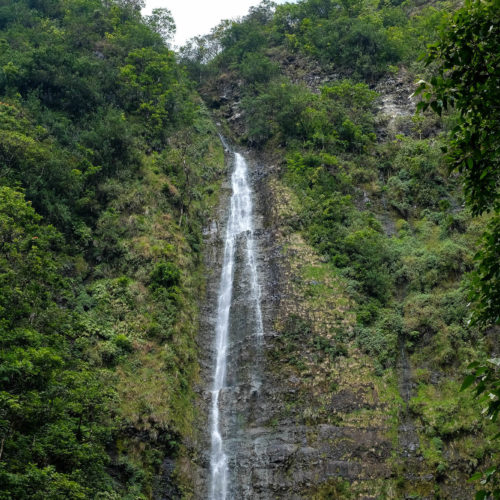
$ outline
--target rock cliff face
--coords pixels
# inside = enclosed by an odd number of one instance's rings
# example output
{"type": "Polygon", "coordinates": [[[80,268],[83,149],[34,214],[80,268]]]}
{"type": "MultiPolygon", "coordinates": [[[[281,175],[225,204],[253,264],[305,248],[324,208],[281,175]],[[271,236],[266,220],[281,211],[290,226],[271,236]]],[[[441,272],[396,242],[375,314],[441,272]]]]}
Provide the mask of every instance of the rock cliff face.
{"type": "MultiPolygon", "coordinates": [[[[435,499],[435,482],[440,480],[439,493],[443,498],[466,499],[473,495],[459,456],[447,451],[455,470],[446,479],[436,477],[436,472],[425,465],[419,438],[423,431],[414,420],[409,407],[410,400],[415,394],[416,383],[406,347],[402,344],[396,368],[378,374],[375,362],[359,348],[354,335],[355,317],[349,297],[349,285],[303,238],[295,222],[299,205],[294,194],[279,178],[280,158],[260,157],[246,151],[250,165],[254,202],[255,230],[264,322],[264,339],[256,344],[248,301],[249,279],[237,264],[231,314],[231,344],[228,363],[227,389],[221,398],[222,418],[231,478],[228,498],[242,499],[403,498],[435,499]]],[[[203,319],[199,340],[202,356],[199,415],[199,441],[193,445],[194,470],[193,498],[207,498],[210,479],[209,393],[214,363],[214,327],[230,187],[227,183],[216,220],[206,224],[205,243],[206,267],[210,274],[202,314],[203,319]]],[[[412,87],[404,73],[379,82],[378,136],[380,141],[389,141],[412,126],[412,87]]],[[[385,206],[383,198],[373,201],[368,193],[360,193],[359,203],[369,202],[389,237],[394,234],[397,215],[385,206]]],[[[241,132],[243,125],[234,88],[225,94],[224,113],[236,135],[241,132]]],[[[237,261],[242,262],[244,249],[237,248],[237,261]]],[[[227,154],[228,169],[232,168],[232,158],[227,154]]]]}
{"type": "MultiPolygon", "coordinates": [[[[230,316],[229,336],[230,340],[227,363],[226,388],[220,396],[221,429],[229,462],[230,476],[228,498],[245,498],[252,490],[246,479],[251,480],[249,461],[255,462],[257,444],[251,430],[267,417],[267,409],[261,396],[265,379],[265,341],[261,342],[256,339],[256,321],[253,304],[248,299],[251,286],[249,275],[244,264],[246,248],[243,236],[236,241],[233,295],[230,316]]],[[[209,410],[211,382],[213,378],[215,353],[214,348],[214,338],[215,324],[227,219],[227,210],[230,193],[229,183],[222,198],[218,220],[211,223],[205,235],[206,267],[210,274],[203,312],[200,339],[200,352],[205,354],[203,359],[200,412],[201,418],[199,451],[200,457],[195,490],[195,498],[207,498],[210,479],[210,457],[209,410]]],[[[254,231],[257,246],[259,275],[266,283],[262,304],[264,317],[269,318],[273,308],[268,291],[273,288],[268,286],[271,281],[264,253],[261,249],[267,234],[264,230],[262,212],[257,208],[254,213],[254,231]]],[[[233,168],[233,157],[228,153],[227,158],[229,169],[233,168]]],[[[269,330],[269,321],[266,320],[264,338],[269,330]]],[[[252,168],[252,178],[259,174],[252,168]]]]}
{"type": "MultiPolygon", "coordinates": [[[[228,365],[227,388],[221,400],[223,431],[230,463],[230,498],[306,498],[343,486],[338,477],[357,483],[359,492],[372,490],[363,483],[379,482],[390,477],[390,421],[384,414],[386,406],[376,387],[355,375],[364,371],[363,360],[355,355],[336,357],[322,351],[321,345],[333,345],[332,337],[350,329],[353,319],[341,285],[321,276],[325,266],[297,233],[287,232],[287,213],[292,202],[274,177],[272,169],[253,158],[251,162],[255,199],[255,224],[259,255],[259,274],[263,286],[262,303],[265,331],[263,343],[256,343],[247,303],[248,277],[241,273],[237,263],[231,318],[231,344],[228,365]],[[332,293],[324,304],[310,296],[315,287],[327,287],[332,293]],[[301,335],[301,342],[291,342],[292,335],[301,335]],[[313,280],[306,277],[305,272],[319,275],[313,280]]],[[[209,390],[213,371],[215,314],[223,247],[226,195],[222,201],[219,221],[209,225],[206,234],[206,262],[210,275],[200,337],[201,352],[205,353],[203,365],[200,412],[205,417],[201,425],[197,479],[194,489],[196,498],[206,498],[209,481],[209,390]]],[[[237,261],[243,260],[242,249],[238,248],[237,261]]]]}

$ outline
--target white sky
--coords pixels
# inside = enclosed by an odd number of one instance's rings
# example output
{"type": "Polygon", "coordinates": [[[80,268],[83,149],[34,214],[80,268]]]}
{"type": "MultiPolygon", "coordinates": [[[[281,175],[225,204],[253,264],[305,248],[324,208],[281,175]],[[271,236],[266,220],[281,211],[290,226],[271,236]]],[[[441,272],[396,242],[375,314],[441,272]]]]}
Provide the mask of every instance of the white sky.
{"type": "MultiPolygon", "coordinates": [[[[184,42],[196,35],[204,35],[209,33],[211,29],[224,19],[230,19],[248,14],[248,8],[259,4],[261,0],[146,0],[146,6],[144,13],[149,14],[153,8],[167,8],[172,12],[177,28],[174,44],[179,46],[184,44],[184,42]]],[[[285,3],[285,0],[277,0],[276,3],[285,3]]]]}

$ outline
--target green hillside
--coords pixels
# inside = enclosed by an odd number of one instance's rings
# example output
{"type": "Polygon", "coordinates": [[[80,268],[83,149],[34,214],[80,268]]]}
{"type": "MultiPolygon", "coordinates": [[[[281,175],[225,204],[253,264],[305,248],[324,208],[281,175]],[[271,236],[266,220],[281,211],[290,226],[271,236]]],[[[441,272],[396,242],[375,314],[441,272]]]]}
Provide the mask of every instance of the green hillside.
{"type": "Polygon", "coordinates": [[[192,387],[197,378],[196,326],[199,292],[203,279],[200,251],[202,225],[217,198],[218,181],[223,171],[222,150],[207,112],[174,55],[133,3],[90,1],[4,1],[0,8],[0,118],[1,210],[0,299],[1,323],[0,498],[150,498],[162,463],[177,456],[194,423],[192,387]]]}
{"type": "Polygon", "coordinates": [[[312,485],[303,498],[459,498],[470,498],[481,485],[467,478],[487,472],[487,491],[497,488],[499,390],[497,368],[486,360],[498,359],[499,257],[498,84],[499,4],[494,0],[469,2],[461,18],[452,18],[461,2],[409,0],[306,0],[277,6],[266,0],[240,20],[223,22],[208,35],[194,39],[176,54],[167,46],[174,29],[168,10],[142,17],[139,2],[124,0],[1,0],[0,15],[0,499],[86,499],[197,498],[191,475],[201,420],[195,387],[209,382],[200,380],[199,323],[207,280],[202,228],[216,215],[221,184],[227,173],[218,128],[266,166],[265,183],[270,202],[268,219],[289,269],[290,294],[278,306],[268,364],[278,380],[298,379],[297,393],[269,418],[269,427],[300,414],[295,424],[381,429],[392,448],[379,461],[391,473],[363,483],[339,478],[312,485]],[[470,87],[457,88],[441,58],[449,56],[458,76],[471,72],[470,87]],[[348,389],[362,402],[331,410],[331,397],[341,400],[348,389]],[[401,425],[410,426],[419,446],[407,453],[401,425]],[[427,61],[420,56],[443,37],[449,44],[427,61]],[[460,387],[472,369],[479,370],[466,380],[489,404],[460,387]],[[469,93],[485,104],[466,112],[469,93]],[[365,387],[372,387],[375,400],[365,403],[365,387]],[[419,80],[431,81],[413,96],[419,80]]]}

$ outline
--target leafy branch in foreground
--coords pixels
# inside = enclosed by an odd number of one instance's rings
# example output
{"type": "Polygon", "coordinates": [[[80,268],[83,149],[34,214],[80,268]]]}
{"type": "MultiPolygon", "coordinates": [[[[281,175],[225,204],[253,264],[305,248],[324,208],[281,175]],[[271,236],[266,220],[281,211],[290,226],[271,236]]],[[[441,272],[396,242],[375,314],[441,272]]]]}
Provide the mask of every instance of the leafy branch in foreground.
{"type": "Polygon", "coordinates": [[[498,125],[500,113],[500,88],[498,84],[500,77],[500,3],[495,0],[469,0],[455,15],[452,22],[440,41],[430,46],[426,61],[427,65],[437,62],[437,75],[432,78],[430,82],[420,81],[415,94],[423,94],[423,100],[418,106],[422,111],[430,107],[441,116],[442,111],[454,107],[460,112],[457,123],[451,132],[449,155],[451,167],[462,173],[466,198],[475,215],[498,208],[500,173],[500,157],[498,145],[500,141],[500,129],[498,125]]]}
{"type": "Polygon", "coordinates": [[[475,306],[475,322],[486,325],[500,323],[500,271],[497,261],[500,250],[500,88],[498,84],[500,77],[500,4],[497,0],[468,0],[463,8],[456,13],[449,27],[438,43],[430,46],[426,60],[426,64],[437,63],[437,73],[430,82],[420,81],[415,93],[424,97],[418,105],[419,110],[433,109],[438,115],[450,108],[456,108],[459,112],[456,126],[451,130],[448,153],[450,168],[461,173],[467,202],[474,215],[493,212],[483,237],[482,247],[476,255],[477,271],[472,281],[475,306]]]}

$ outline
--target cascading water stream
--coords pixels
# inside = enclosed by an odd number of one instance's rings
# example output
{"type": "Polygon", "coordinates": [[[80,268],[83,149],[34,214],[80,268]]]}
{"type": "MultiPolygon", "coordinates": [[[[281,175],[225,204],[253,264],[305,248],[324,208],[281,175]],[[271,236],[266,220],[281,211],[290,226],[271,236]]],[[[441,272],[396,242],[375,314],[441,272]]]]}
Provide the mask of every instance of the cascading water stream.
{"type": "MultiPolygon", "coordinates": [[[[211,394],[211,452],[210,459],[211,473],[210,500],[225,500],[227,496],[229,475],[228,459],[221,430],[220,397],[225,385],[229,339],[230,316],[235,272],[235,259],[237,246],[245,240],[244,265],[249,276],[250,288],[249,302],[253,304],[252,311],[255,316],[248,319],[256,325],[255,337],[257,342],[261,342],[263,335],[263,322],[260,304],[261,294],[257,271],[253,227],[253,217],[252,194],[248,180],[248,169],[246,161],[243,156],[238,153],[234,153],[234,170],[231,177],[232,191],[226,234],[222,270],[218,297],[217,314],[215,330],[215,367],[213,383],[211,394]]],[[[229,150],[228,144],[221,138],[224,147],[229,150]]]]}

